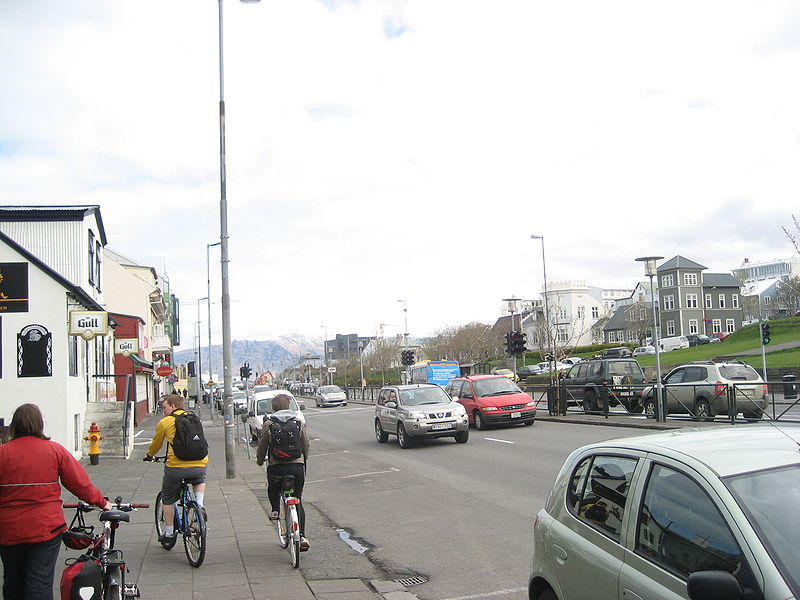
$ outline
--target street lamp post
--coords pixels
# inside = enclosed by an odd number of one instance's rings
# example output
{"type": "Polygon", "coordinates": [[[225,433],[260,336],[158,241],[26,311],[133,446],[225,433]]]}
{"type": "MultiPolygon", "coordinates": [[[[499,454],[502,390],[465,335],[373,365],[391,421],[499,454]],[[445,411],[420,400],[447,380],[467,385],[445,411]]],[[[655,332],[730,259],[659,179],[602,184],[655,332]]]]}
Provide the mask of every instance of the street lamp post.
{"type": "Polygon", "coordinates": [[[204,388],[202,372],[201,339],[201,334],[200,306],[201,302],[208,299],[206,298],[199,298],[197,301],[197,320],[196,324],[197,340],[197,369],[196,373],[199,384],[197,403],[202,403],[204,396],[204,388]]]}
{"type": "Polygon", "coordinates": [[[663,259],[662,255],[635,258],[636,262],[645,262],[645,273],[649,278],[650,282],[652,313],[653,311],[653,341],[655,349],[656,363],[656,390],[655,417],[658,422],[666,422],[666,405],[663,395],[663,386],[661,376],[660,354],[659,341],[659,327],[655,299],[653,280],[657,273],[656,261],[663,259]]]}
{"type": "Polygon", "coordinates": [[[544,236],[532,234],[531,239],[539,239],[541,242],[544,289],[544,294],[545,316],[548,351],[550,355],[549,368],[550,385],[553,386],[553,366],[552,362],[555,358],[555,352],[553,344],[553,339],[551,329],[551,325],[548,300],[548,293],[546,271],[546,266],[544,242],[544,236]]]}
{"type": "MultiPolygon", "coordinates": [[[[225,439],[226,479],[233,479],[236,475],[234,436],[234,416],[232,396],[232,363],[229,280],[228,216],[226,190],[225,129],[224,74],[223,45],[223,0],[218,0],[219,76],[219,123],[220,145],[220,225],[222,322],[224,423],[225,439]]],[[[248,4],[259,0],[247,0],[248,4]]]]}
{"type": "MultiPolygon", "coordinates": [[[[404,316],[403,350],[408,350],[408,337],[407,312],[407,304],[405,299],[398,299],[397,302],[403,304],[404,316]]],[[[405,383],[409,383],[408,365],[404,365],[405,367],[405,383]]]]}
{"type": "MultiPolygon", "coordinates": [[[[211,380],[212,368],[212,348],[211,339],[212,335],[211,316],[211,299],[210,276],[210,248],[214,246],[219,246],[222,242],[215,242],[217,243],[206,244],[207,248],[207,300],[208,334],[208,351],[209,373],[209,377],[211,380]]],[[[214,411],[212,408],[211,413],[211,418],[213,423],[214,415],[214,411]]]]}
{"type": "Polygon", "coordinates": [[[328,360],[327,343],[327,325],[320,325],[324,330],[324,363],[326,375],[325,376],[329,384],[331,384],[330,378],[331,374],[328,370],[329,368],[328,360]]]}

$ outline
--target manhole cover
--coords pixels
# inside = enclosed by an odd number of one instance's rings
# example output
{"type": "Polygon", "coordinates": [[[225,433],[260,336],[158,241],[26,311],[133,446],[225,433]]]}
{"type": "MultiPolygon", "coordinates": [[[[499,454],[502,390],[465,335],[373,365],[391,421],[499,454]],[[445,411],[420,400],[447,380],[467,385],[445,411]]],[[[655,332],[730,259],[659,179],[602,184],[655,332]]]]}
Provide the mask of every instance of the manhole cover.
{"type": "Polygon", "coordinates": [[[407,578],[400,579],[394,580],[398,583],[406,587],[411,586],[422,584],[428,580],[426,578],[418,576],[414,576],[407,578]]]}

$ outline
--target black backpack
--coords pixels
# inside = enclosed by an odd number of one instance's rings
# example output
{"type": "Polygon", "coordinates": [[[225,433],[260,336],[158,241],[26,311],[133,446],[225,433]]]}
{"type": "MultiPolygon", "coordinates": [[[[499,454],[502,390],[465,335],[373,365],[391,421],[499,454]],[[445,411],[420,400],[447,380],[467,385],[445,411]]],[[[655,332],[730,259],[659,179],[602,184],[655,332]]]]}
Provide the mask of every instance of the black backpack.
{"type": "Polygon", "coordinates": [[[175,418],[175,434],[172,443],[173,452],[178,459],[185,461],[193,461],[200,460],[206,457],[208,453],[208,445],[204,435],[202,423],[199,417],[193,413],[189,412],[185,412],[178,414],[172,413],[175,418]]]}
{"type": "Polygon", "coordinates": [[[271,421],[270,430],[270,444],[269,451],[271,456],[277,461],[290,461],[298,459],[302,456],[302,451],[300,422],[293,418],[285,421],[281,421],[277,420],[271,421]]]}

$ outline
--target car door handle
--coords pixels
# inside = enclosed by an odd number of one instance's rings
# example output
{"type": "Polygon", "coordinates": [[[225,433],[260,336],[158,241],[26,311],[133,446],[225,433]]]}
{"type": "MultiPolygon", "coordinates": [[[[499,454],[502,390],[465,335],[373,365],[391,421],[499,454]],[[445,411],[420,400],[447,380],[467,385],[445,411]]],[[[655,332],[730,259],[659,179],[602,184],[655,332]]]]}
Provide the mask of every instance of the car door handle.
{"type": "Polygon", "coordinates": [[[561,547],[553,543],[552,549],[553,547],[553,552],[557,561],[562,564],[566,561],[568,556],[566,551],[561,547]]]}
{"type": "Polygon", "coordinates": [[[628,589],[623,589],[623,600],[642,600],[642,598],[637,594],[628,589]]]}

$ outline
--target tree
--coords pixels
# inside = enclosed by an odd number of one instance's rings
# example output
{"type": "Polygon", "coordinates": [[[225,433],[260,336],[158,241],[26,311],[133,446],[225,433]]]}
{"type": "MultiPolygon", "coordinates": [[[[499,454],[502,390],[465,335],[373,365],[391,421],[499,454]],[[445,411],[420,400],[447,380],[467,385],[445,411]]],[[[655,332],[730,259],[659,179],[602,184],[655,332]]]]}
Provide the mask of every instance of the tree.
{"type": "Polygon", "coordinates": [[[618,310],[625,310],[625,324],[626,340],[637,340],[641,343],[648,335],[652,335],[652,313],[646,302],[638,302],[633,305],[622,307],[618,310]]]}
{"type": "Polygon", "coordinates": [[[794,314],[800,307],[800,276],[796,276],[779,283],[773,299],[776,306],[790,314],[794,314]]]}
{"type": "Polygon", "coordinates": [[[372,345],[373,349],[368,356],[364,356],[364,364],[375,371],[380,371],[382,376],[382,384],[386,383],[386,372],[399,364],[399,356],[401,347],[401,343],[400,339],[389,339],[380,337],[373,340],[372,345]]]}
{"type": "Polygon", "coordinates": [[[796,233],[790,232],[786,227],[782,227],[782,229],[794,247],[797,253],[800,254],[800,224],[796,216],[792,215],[793,225],[796,233]]]}
{"type": "Polygon", "coordinates": [[[491,326],[477,322],[473,322],[466,325],[449,327],[438,331],[421,345],[422,353],[427,360],[454,360],[463,364],[483,360],[499,352],[500,342],[500,335],[491,331],[491,326]]]}

